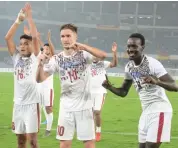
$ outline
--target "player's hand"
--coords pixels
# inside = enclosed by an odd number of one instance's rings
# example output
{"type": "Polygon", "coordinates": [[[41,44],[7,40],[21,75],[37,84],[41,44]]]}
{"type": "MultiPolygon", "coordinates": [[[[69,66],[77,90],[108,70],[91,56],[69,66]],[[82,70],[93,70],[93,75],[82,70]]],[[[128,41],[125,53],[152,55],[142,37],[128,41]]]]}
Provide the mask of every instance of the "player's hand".
{"type": "Polygon", "coordinates": [[[45,54],[40,54],[38,58],[39,64],[45,65],[44,64],[48,61],[49,61],[50,57],[45,54]]]}
{"type": "Polygon", "coordinates": [[[159,81],[156,77],[150,76],[145,76],[147,77],[143,77],[143,81],[142,84],[153,84],[157,85],[158,81],[159,81]]]}
{"type": "Polygon", "coordinates": [[[83,44],[76,42],[69,47],[69,48],[73,48],[75,50],[84,50],[85,48],[84,44],[83,44]]]}
{"type": "Polygon", "coordinates": [[[51,30],[48,30],[48,35],[47,38],[48,36],[48,41],[51,40],[51,30]]]}
{"type": "Polygon", "coordinates": [[[24,8],[22,8],[18,14],[18,15],[15,22],[18,24],[20,24],[25,20],[26,16],[26,9],[24,8]]]}
{"type": "Polygon", "coordinates": [[[26,14],[27,20],[33,19],[32,18],[32,9],[30,4],[28,3],[26,3],[25,6],[26,14]]]}
{"type": "Polygon", "coordinates": [[[112,47],[112,52],[117,52],[117,43],[115,42],[113,42],[112,47]]]}
{"type": "Polygon", "coordinates": [[[106,79],[102,84],[103,87],[107,89],[112,86],[109,80],[108,79],[107,75],[105,74],[106,79]]]}

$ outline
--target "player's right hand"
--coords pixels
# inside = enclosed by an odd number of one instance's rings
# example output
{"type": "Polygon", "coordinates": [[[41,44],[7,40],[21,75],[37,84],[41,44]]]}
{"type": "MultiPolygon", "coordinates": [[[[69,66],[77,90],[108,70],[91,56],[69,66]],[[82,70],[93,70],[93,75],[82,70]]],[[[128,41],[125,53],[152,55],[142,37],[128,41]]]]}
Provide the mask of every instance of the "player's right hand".
{"type": "Polygon", "coordinates": [[[102,84],[103,87],[107,89],[112,86],[106,74],[105,75],[106,79],[102,84]]]}
{"type": "Polygon", "coordinates": [[[48,60],[49,62],[50,57],[45,54],[40,54],[38,57],[39,64],[40,64],[44,65],[48,60]]]}
{"type": "Polygon", "coordinates": [[[25,20],[26,16],[26,9],[24,7],[23,10],[22,8],[18,14],[17,18],[15,22],[18,24],[20,24],[25,20]]]}
{"type": "Polygon", "coordinates": [[[117,52],[117,43],[115,42],[113,42],[112,47],[112,52],[117,52]]]}
{"type": "Polygon", "coordinates": [[[52,40],[51,39],[51,30],[48,30],[48,34],[47,38],[48,36],[48,41],[52,40]]]}
{"type": "Polygon", "coordinates": [[[72,48],[77,51],[78,50],[84,50],[85,49],[84,44],[83,44],[76,42],[69,47],[72,48]]]}
{"type": "Polygon", "coordinates": [[[31,20],[32,18],[32,9],[30,4],[28,3],[26,3],[24,8],[26,15],[27,20],[31,20]]]}

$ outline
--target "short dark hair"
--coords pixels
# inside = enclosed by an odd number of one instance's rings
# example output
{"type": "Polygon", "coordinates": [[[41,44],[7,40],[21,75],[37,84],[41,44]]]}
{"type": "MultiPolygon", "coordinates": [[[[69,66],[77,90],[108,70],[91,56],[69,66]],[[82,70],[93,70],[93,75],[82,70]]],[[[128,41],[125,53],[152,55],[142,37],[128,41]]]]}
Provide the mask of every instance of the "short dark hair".
{"type": "Polygon", "coordinates": [[[49,48],[49,43],[45,43],[44,46],[48,46],[49,48]]]}
{"type": "Polygon", "coordinates": [[[40,51],[43,51],[44,50],[42,46],[40,49],[40,51]]]}
{"type": "Polygon", "coordinates": [[[32,36],[30,36],[25,34],[20,36],[20,41],[22,39],[26,39],[32,41],[32,36]]]}
{"type": "Polygon", "coordinates": [[[75,25],[71,24],[65,24],[61,26],[60,31],[60,32],[65,29],[69,29],[74,32],[77,33],[78,29],[75,25]]]}
{"type": "Polygon", "coordinates": [[[130,35],[129,38],[139,38],[141,41],[141,45],[144,46],[145,44],[145,38],[142,34],[138,33],[134,33],[130,35]]]}

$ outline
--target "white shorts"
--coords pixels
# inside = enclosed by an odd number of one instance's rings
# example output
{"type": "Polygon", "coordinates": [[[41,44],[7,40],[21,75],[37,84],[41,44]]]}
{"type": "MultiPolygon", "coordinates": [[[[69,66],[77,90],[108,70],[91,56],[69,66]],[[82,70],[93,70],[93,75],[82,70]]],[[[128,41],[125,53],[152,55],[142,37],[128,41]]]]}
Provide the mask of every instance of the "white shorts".
{"type": "Polygon", "coordinates": [[[143,114],[141,115],[139,123],[139,136],[138,134],[139,143],[154,142],[152,143],[166,142],[170,142],[171,132],[171,127],[172,113],[168,112],[158,112],[160,113],[143,114]]]}
{"type": "Polygon", "coordinates": [[[16,134],[20,134],[33,133],[37,133],[39,130],[40,118],[40,114],[39,103],[37,103],[33,104],[21,105],[14,104],[13,112],[12,125],[12,131],[16,134]]]}
{"type": "Polygon", "coordinates": [[[42,89],[41,91],[40,89],[41,106],[47,106],[52,107],[53,105],[54,96],[54,92],[53,89],[42,89]]]}
{"type": "Polygon", "coordinates": [[[93,102],[93,109],[99,111],[101,110],[103,105],[104,105],[105,97],[106,94],[104,93],[92,93],[91,95],[93,102]]]}
{"type": "Polygon", "coordinates": [[[92,140],[95,139],[95,128],[94,123],[93,110],[91,109],[87,109],[87,110],[72,112],[68,112],[61,110],[60,109],[59,117],[58,121],[57,134],[56,138],[60,140],[72,140],[74,135],[76,129],[76,131],[78,140],[84,141],[88,140],[92,140]]]}

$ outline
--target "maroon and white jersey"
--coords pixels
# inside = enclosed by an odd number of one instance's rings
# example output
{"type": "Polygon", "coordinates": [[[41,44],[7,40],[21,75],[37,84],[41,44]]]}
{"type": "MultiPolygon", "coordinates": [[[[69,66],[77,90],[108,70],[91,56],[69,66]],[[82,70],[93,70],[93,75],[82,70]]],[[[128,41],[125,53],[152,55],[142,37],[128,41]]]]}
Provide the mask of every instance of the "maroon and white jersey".
{"type": "Polygon", "coordinates": [[[129,79],[133,80],[133,83],[139,95],[144,113],[166,112],[172,112],[172,107],[170,102],[165,92],[164,88],[161,87],[156,85],[148,84],[143,84],[143,77],[146,76],[153,76],[157,78],[159,78],[164,75],[168,73],[167,72],[161,63],[157,60],[153,58],[148,56],[144,56],[142,61],[140,65],[136,66],[133,61],[129,61],[125,68],[125,79],[129,79]]]}
{"type": "Polygon", "coordinates": [[[110,66],[110,62],[108,61],[100,61],[97,63],[92,63],[90,67],[91,67],[91,76],[90,74],[91,78],[91,93],[107,93],[106,89],[102,86],[102,84],[106,78],[105,79],[106,69],[107,68],[110,66]]]}
{"type": "Polygon", "coordinates": [[[89,53],[85,51],[77,51],[72,55],[68,56],[64,55],[64,52],[59,53],[58,55],[54,55],[50,60],[49,63],[44,65],[44,71],[48,72],[49,74],[53,74],[54,72],[58,72],[60,77],[61,85],[61,98],[60,107],[65,110],[68,111],[79,111],[88,109],[92,108],[92,102],[90,92],[90,81],[89,77],[90,71],[89,66],[91,63],[92,59],[92,55],[89,53]]]}
{"type": "Polygon", "coordinates": [[[39,103],[39,96],[38,89],[36,81],[36,74],[38,65],[38,61],[37,57],[33,54],[32,53],[30,57],[21,57],[18,51],[16,51],[12,57],[14,66],[14,100],[15,104],[24,105],[24,104],[28,104],[39,103]]]}

